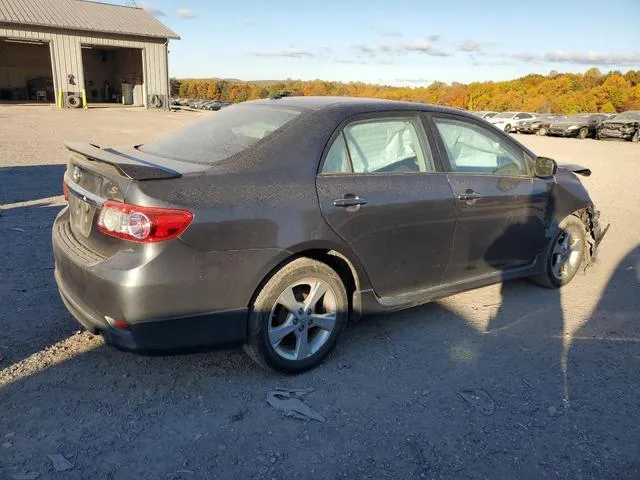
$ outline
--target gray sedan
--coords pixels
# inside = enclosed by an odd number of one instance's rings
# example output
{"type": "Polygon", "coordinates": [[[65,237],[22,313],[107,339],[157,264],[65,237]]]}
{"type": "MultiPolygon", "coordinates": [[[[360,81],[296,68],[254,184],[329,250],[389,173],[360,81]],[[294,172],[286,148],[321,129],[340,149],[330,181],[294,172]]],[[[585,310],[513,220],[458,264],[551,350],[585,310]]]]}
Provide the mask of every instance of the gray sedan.
{"type": "Polygon", "coordinates": [[[297,373],[319,364],[333,348],[350,318],[411,307],[463,290],[525,276],[548,288],[560,288],[593,259],[603,234],[596,208],[575,174],[591,174],[580,166],[558,166],[551,158],[539,157],[514,139],[469,113],[435,106],[368,99],[286,97],[234,105],[164,138],[131,148],[101,148],[88,144],[67,144],[70,154],[63,185],[68,202],[53,224],[54,274],[65,306],[81,324],[119,348],[144,352],[241,346],[263,367],[297,373]]]}

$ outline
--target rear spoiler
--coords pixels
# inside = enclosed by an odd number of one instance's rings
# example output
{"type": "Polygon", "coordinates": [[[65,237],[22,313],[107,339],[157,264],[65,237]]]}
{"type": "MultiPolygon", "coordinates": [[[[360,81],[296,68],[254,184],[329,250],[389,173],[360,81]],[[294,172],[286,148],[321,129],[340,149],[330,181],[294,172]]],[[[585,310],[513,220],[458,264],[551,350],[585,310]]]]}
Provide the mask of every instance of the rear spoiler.
{"type": "Polygon", "coordinates": [[[592,173],[590,169],[579,165],[573,164],[558,164],[558,168],[559,168],[572,172],[576,174],[582,175],[586,177],[589,177],[592,173]]]}
{"type": "MultiPolygon", "coordinates": [[[[86,143],[68,142],[65,144],[66,148],[72,152],[77,153],[85,157],[89,160],[105,163],[112,165],[123,175],[133,180],[152,180],[180,178],[182,174],[166,165],[162,165],[168,163],[174,163],[170,160],[152,158],[163,164],[149,161],[150,156],[146,155],[142,152],[138,155],[133,156],[127,151],[122,152],[112,149],[103,149],[95,145],[86,143]]],[[[133,149],[136,154],[137,150],[133,149]]]]}

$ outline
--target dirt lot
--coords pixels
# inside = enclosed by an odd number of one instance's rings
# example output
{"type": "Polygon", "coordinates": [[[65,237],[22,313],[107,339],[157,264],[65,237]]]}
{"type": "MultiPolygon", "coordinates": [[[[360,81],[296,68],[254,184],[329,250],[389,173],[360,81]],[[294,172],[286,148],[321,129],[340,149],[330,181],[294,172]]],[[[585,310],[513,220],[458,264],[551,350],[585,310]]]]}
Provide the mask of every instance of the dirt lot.
{"type": "Polygon", "coordinates": [[[297,377],[269,375],[255,367],[239,350],[174,357],[142,357],[117,351],[78,328],[59,300],[52,273],[50,226],[61,205],[54,197],[60,193],[65,159],[62,140],[83,140],[102,145],[138,143],[196,119],[201,113],[162,113],[138,110],[57,111],[49,107],[0,107],[0,332],[0,460],[0,479],[31,473],[42,478],[78,479],[333,478],[360,479],[483,478],[640,479],[640,252],[640,146],[628,143],[518,136],[538,153],[593,168],[593,176],[583,180],[612,227],[602,247],[598,264],[561,291],[550,291],[519,281],[465,293],[401,313],[368,319],[350,326],[334,354],[318,369],[297,377]],[[305,402],[327,418],[325,423],[285,417],[266,403],[267,393],[276,388],[313,388],[305,402]],[[74,467],[58,473],[48,455],[62,454],[74,467]]]}

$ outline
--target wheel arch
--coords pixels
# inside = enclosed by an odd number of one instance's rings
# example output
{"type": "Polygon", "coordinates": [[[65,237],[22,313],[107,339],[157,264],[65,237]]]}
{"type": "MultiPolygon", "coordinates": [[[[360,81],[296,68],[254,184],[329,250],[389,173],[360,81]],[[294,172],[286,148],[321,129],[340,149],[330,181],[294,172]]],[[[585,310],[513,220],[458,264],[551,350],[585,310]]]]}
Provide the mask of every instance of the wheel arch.
{"type": "Polygon", "coordinates": [[[263,287],[273,276],[277,272],[286,265],[299,258],[308,258],[322,262],[329,266],[339,275],[347,290],[351,314],[359,317],[361,312],[360,291],[370,289],[370,284],[367,276],[359,262],[351,252],[345,254],[345,249],[333,244],[311,242],[287,249],[285,254],[275,259],[273,264],[264,269],[263,277],[258,279],[257,285],[249,301],[248,307],[251,308],[263,287]]]}

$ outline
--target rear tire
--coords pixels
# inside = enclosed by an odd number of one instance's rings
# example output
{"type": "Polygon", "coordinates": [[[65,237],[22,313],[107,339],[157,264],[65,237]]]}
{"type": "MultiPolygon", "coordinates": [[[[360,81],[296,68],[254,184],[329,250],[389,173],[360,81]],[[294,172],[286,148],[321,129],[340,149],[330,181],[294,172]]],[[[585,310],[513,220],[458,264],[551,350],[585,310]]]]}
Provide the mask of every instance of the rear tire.
{"type": "Polygon", "coordinates": [[[336,344],[346,325],[349,314],[349,304],[346,289],[339,275],[326,264],[307,258],[299,258],[284,266],[269,279],[256,298],[250,312],[248,342],[243,349],[258,365],[266,369],[292,373],[304,372],[320,364],[336,344]]]}
{"type": "Polygon", "coordinates": [[[578,134],[578,138],[581,139],[586,139],[588,135],[589,131],[587,127],[583,127],[579,130],[578,134]]]}
{"type": "Polygon", "coordinates": [[[542,127],[535,133],[539,136],[546,136],[547,132],[547,129],[544,127],[542,127]]]}
{"type": "Polygon", "coordinates": [[[531,281],[543,287],[553,289],[561,287],[569,283],[580,269],[586,256],[587,249],[586,232],[583,222],[573,214],[560,221],[557,232],[547,248],[544,260],[545,273],[530,278],[531,281]]]}

